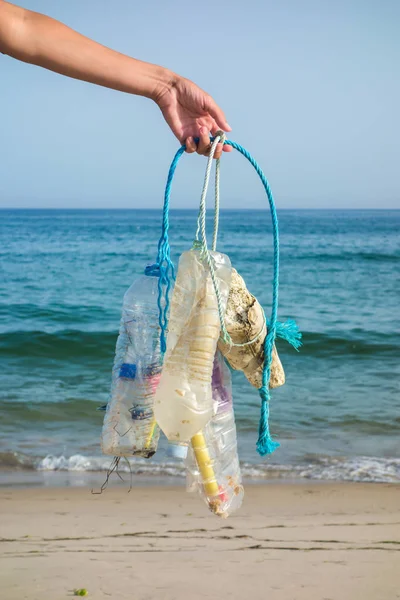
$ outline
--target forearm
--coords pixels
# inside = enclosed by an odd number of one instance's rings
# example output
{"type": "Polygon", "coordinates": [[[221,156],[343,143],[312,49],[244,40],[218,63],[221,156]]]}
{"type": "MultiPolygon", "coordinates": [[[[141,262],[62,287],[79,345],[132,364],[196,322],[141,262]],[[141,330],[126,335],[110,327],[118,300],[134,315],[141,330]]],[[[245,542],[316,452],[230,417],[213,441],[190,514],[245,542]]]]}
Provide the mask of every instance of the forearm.
{"type": "Polygon", "coordinates": [[[173,82],[175,77],[173,73],[161,67],[140,61],[114,51],[87,38],[59,22],[41,14],[29,11],[0,0],[0,51],[25,62],[37,65],[67,76],[121,91],[144,96],[155,99],[173,82]]]}

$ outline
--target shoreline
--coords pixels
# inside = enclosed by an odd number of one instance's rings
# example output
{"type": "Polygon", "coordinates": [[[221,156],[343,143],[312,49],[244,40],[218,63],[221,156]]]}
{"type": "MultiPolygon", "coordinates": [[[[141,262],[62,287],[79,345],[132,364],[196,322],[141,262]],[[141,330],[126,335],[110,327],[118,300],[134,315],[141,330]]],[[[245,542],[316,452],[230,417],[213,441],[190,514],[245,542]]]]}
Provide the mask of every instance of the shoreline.
{"type": "MultiPolygon", "coordinates": [[[[71,488],[100,488],[104,483],[107,476],[107,470],[68,470],[24,469],[2,468],[0,472],[0,489],[12,489],[71,488]]],[[[295,473],[284,473],[280,471],[271,471],[262,476],[255,476],[243,475],[242,479],[244,487],[255,486],[286,485],[341,485],[346,484],[350,485],[357,484],[370,486],[377,485],[391,485],[400,487],[400,483],[397,477],[392,480],[371,480],[366,478],[354,479],[344,479],[329,477],[312,477],[302,476],[295,473]]],[[[185,488],[186,484],[185,471],[178,474],[135,472],[122,471],[119,477],[116,473],[112,473],[107,487],[113,487],[125,489],[147,487],[170,487],[185,488]]]]}
{"type": "MultiPolygon", "coordinates": [[[[337,456],[323,455],[303,457],[296,461],[279,463],[272,460],[267,461],[241,462],[242,479],[245,485],[268,484],[272,482],[293,483],[321,482],[400,483],[400,457],[350,456],[337,456]]],[[[11,451],[0,453],[0,487],[69,487],[100,486],[104,483],[111,461],[110,457],[94,455],[74,454],[70,456],[48,454],[43,459],[11,451]]],[[[159,460],[147,462],[143,458],[130,463],[130,472],[126,461],[120,464],[119,473],[124,481],[120,481],[115,472],[110,479],[110,485],[132,486],[185,485],[185,469],[183,464],[175,461],[159,460]]]]}
{"type": "MultiPolygon", "coordinates": [[[[39,490],[43,488],[48,489],[61,489],[66,488],[89,489],[100,488],[107,478],[107,471],[77,471],[57,470],[53,471],[30,469],[26,470],[0,469],[0,490],[25,489],[39,490]]],[[[285,477],[279,476],[275,478],[273,472],[265,477],[250,477],[244,476],[242,479],[244,487],[283,486],[314,486],[335,485],[396,486],[400,487],[400,483],[396,481],[365,481],[298,477],[289,475],[285,477]]],[[[107,489],[115,488],[127,491],[131,488],[136,489],[158,488],[162,489],[169,488],[186,489],[186,478],[184,474],[178,475],[134,473],[131,478],[129,472],[121,472],[122,480],[116,473],[112,474],[107,485],[107,489]]]]}
{"type": "Polygon", "coordinates": [[[165,600],[213,600],[223,595],[235,600],[251,595],[255,600],[264,600],[266,594],[276,600],[344,600],[360,596],[365,600],[394,600],[398,595],[398,570],[400,555],[400,485],[385,483],[273,483],[247,486],[243,508],[226,520],[211,514],[197,495],[186,493],[184,487],[135,487],[129,495],[120,487],[111,487],[101,495],[92,495],[89,488],[0,488],[2,580],[2,593],[7,600],[42,600],[45,596],[57,600],[73,596],[74,588],[87,588],[90,598],[105,600],[109,598],[147,600],[158,598],[165,600]]]}
{"type": "MultiPolygon", "coordinates": [[[[50,489],[69,488],[89,489],[101,487],[106,478],[106,472],[92,471],[70,471],[22,470],[2,469],[0,473],[0,490],[25,489],[40,489],[45,488],[50,489]]],[[[122,472],[123,481],[115,473],[111,477],[107,489],[116,488],[128,491],[130,487],[137,489],[156,488],[170,488],[185,489],[186,479],[185,475],[177,476],[160,475],[132,474],[132,481],[128,472],[122,472]]],[[[315,485],[353,483],[345,481],[313,480],[292,477],[284,478],[276,478],[272,477],[266,478],[251,478],[243,477],[243,487],[278,485],[315,485]]],[[[386,481],[380,484],[385,485],[386,481]]]]}

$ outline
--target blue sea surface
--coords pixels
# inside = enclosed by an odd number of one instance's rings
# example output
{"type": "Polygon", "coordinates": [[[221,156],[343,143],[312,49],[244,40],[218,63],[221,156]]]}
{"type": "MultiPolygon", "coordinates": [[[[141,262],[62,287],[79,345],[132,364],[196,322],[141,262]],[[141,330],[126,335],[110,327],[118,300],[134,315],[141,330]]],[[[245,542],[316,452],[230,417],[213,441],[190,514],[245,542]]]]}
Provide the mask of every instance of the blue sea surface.
{"type": "MultiPolygon", "coordinates": [[[[259,397],[241,373],[233,373],[234,402],[243,472],[247,478],[301,478],[376,481],[400,481],[400,211],[370,211],[287,210],[279,212],[281,241],[280,320],[294,317],[303,333],[303,346],[299,354],[279,339],[277,345],[286,373],[286,385],[273,391],[271,405],[271,431],[282,445],[272,456],[260,459],[255,450],[259,415],[259,397]]],[[[109,465],[109,457],[102,456],[99,443],[103,415],[95,407],[107,402],[123,294],[146,265],[155,261],[161,226],[161,211],[133,210],[2,210],[0,220],[0,469],[88,471],[102,470],[109,465]]],[[[268,211],[228,211],[221,211],[218,249],[228,254],[250,289],[269,313],[272,293],[272,242],[270,218],[268,211]]],[[[171,246],[174,262],[192,243],[196,227],[196,211],[171,210],[171,246]]],[[[153,459],[133,461],[133,472],[153,476],[183,474],[181,466],[169,462],[162,450],[153,459]]],[[[208,222],[211,237],[212,213],[208,222]]]]}

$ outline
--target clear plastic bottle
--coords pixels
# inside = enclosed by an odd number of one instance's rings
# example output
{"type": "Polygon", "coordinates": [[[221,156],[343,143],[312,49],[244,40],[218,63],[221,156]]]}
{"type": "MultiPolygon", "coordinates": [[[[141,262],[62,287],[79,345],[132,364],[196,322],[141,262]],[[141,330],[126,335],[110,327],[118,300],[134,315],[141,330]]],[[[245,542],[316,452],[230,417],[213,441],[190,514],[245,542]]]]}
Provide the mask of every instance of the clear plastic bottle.
{"type": "Polygon", "coordinates": [[[160,338],[158,301],[158,271],[148,267],[144,275],[136,279],[124,295],[121,322],[112,375],[111,396],[107,406],[102,432],[102,453],[117,456],[140,456],[148,458],[156,452],[159,436],[159,429],[154,418],[154,396],[161,376],[162,359],[160,351],[160,338]]]}
{"type": "MultiPolygon", "coordinates": [[[[199,249],[193,249],[182,254],[180,258],[175,286],[172,297],[165,359],[159,386],[156,392],[154,408],[156,420],[168,439],[179,444],[187,442],[207,424],[213,413],[213,404],[211,384],[214,357],[220,332],[220,322],[216,295],[209,268],[199,249]]],[[[231,274],[230,260],[227,256],[218,252],[211,252],[214,263],[215,276],[218,283],[223,311],[225,311],[229,290],[231,274]]]]}
{"type": "Polygon", "coordinates": [[[204,499],[210,510],[219,516],[227,517],[241,506],[244,497],[237,447],[237,440],[232,398],[231,374],[219,350],[215,356],[212,379],[212,388],[215,414],[203,430],[192,438],[186,461],[187,475],[187,486],[189,491],[197,490],[204,499]]]}

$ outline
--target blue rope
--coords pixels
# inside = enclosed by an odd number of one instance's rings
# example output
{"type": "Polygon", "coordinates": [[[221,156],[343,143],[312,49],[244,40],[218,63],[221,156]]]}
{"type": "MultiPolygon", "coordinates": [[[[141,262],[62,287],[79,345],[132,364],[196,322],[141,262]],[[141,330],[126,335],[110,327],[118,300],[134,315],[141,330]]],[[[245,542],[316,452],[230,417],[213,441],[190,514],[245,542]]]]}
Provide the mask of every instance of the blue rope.
{"type": "MultiPolygon", "coordinates": [[[[272,223],[274,257],[273,262],[273,288],[271,312],[271,316],[268,322],[268,331],[264,344],[264,364],[262,378],[262,385],[259,389],[261,400],[261,409],[257,447],[258,453],[262,456],[272,453],[280,444],[272,439],[269,429],[269,403],[270,397],[269,384],[271,372],[272,353],[277,333],[277,319],[279,288],[279,236],[278,221],[275,204],[270,186],[260,166],[248,151],[239,144],[230,140],[225,140],[224,144],[231,146],[243,155],[253,166],[260,178],[268,198],[272,223]]],[[[166,334],[168,323],[169,295],[171,284],[171,277],[175,278],[173,265],[170,259],[170,249],[168,237],[169,223],[169,207],[172,182],[178,161],[186,149],[184,145],[177,151],[170,167],[164,197],[162,233],[158,247],[157,265],[160,271],[158,305],[159,309],[159,321],[161,332],[161,350],[165,353],[166,345],[166,334]],[[163,286],[165,286],[165,299],[163,308],[163,286]]]]}
{"type": "Polygon", "coordinates": [[[272,223],[274,259],[273,260],[273,288],[271,313],[267,335],[264,344],[264,364],[262,378],[262,385],[259,391],[261,399],[261,412],[259,424],[259,435],[257,443],[257,447],[258,453],[262,456],[271,453],[279,446],[278,442],[274,441],[271,437],[269,429],[269,402],[270,398],[269,383],[271,371],[272,357],[272,353],[276,335],[278,303],[279,289],[279,234],[278,221],[275,204],[270,186],[267,179],[258,163],[245,148],[233,141],[228,140],[224,143],[231,146],[240,152],[253,166],[260,178],[266,192],[268,198],[272,223]]]}
{"type": "Polygon", "coordinates": [[[166,350],[166,337],[168,322],[168,314],[170,302],[169,298],[171,286],[171,279],[175,280],[175,269],[170,257],[170,248],[168,235],[169,227],[169,208],[172,182],[178,162],[185,150],[185,146],[182,146],[176,153],[170,167],[167,180],[164,197],[162,228],[162,233],[158,245],[157,262],[149,268],[154,269],[158,269],[160,274],[158,282],[158,300],[157,300],[159,312],[160,340],[161,351],[163,355],[166,350]],[[163,288],[165,288],[165,295],[163,288]]]}

